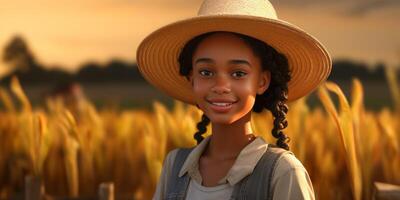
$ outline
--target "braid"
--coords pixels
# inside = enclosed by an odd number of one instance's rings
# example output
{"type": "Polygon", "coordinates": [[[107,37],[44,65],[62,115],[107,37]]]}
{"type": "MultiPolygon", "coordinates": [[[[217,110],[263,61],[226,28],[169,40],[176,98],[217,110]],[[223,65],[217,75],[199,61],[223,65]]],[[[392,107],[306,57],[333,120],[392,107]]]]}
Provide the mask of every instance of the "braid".
{"type": "Polygon", "coordinates": [[[288,111],[288,106],[284,103],[287,99],[284,94],[287,92],[281,92],[281,91],[280,87],[279,90],[277,87],[277,94],[281,94],[281,96],[278,96],[282,99],[275,101],[275,102],[271,110],[272,113],[274,117],[274,126],[272,130],[272,135],[276,138],[278,139],[276,143],[277,145],[278,146],[287,150],[289,150],[289,147],[287,143],[290,141],[290,138],[285,135],[282,131],[284,129],[288,126],[288,123],[286,119],[286,115],[288,111]]]}
{"type": "Polygon", "coordinates": [[[197,127],[198,131],[194,134],[194,137],[197,142],[198,145],[204,138],[202,135],[203,134],[207,131],[207,126],[210,122],[209,118],[204,114],[203,113],[201,121],[197,123],[197,127]]]}
{"type": "MultiPolygon", "coordinates": [[[[271,132],[273,136],[277,139],[276,146],[289,150],[288,143],[291,139],[281,131],[289,125],[286,119],[286,115],[288,111],[288,107],[286,103],[288,99],[288,83],[291,79],[291,75],[288,62],[286,57],[267,44],[257,39],[244,35],[236,33],[233,33],[243,40],[261,60],[263,70],[271,72],[271,80],[268,89],[262,94],[257,96],[252,110],[258,113],[265,109],[270,110],[274,118],[273,124],[274,126],[271,132]]],[[[198,45],[203,39],[216,32],[210,32],[198,36],[189,41],[184,47],[181,52],[178,59],[180,66],[179,71],[181,75],[187,78],[192,70],[192,56],[198,45]]],[[[206,127],[210,121],[203,113],[202,120],[197,125],[198,130],[195,134],[194,138],[195,138],[199,144],[203,138],[201,135],[206,132],[206,127]]]]}
{"type": "MultiPolygon", "coordinates": [[[[288,126],[288,122],[286,119],[286,115],[289,109],[286,103],[288,96],[288,83],[291,78],[287,59],[284,55],[279,53],[273,48],[265,44],[260,47],[258,47],[261,60],[262,60],[262,67],[267,66],[269,71],[271,72],[271,80],[269,88],[261,95],[257,95],[253,111],[259,113],[265,108],[271,111],[274,119],[273,124],[273,128],[271,132],[273,136],[277,139],[276,146],[289,150],[288,142],[290,141],[290,138],[284,134],[282,130],[288,126]]],[[[253,47],[257,49],[257,46],[253,47]]]]}

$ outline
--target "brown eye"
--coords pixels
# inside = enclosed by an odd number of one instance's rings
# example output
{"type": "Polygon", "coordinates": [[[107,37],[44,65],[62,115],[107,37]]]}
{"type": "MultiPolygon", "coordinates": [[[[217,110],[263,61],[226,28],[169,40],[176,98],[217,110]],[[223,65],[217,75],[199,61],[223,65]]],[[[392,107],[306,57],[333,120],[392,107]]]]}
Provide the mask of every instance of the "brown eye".
{"type": "Polygon", "coordinates": [[[207,70],[200,70],[199,73],[201,76],[208,77],[212,76],[213,74],[211,71],[207,70]]]}
{"type": "Polygon", "coordinates": [[[232,76],[236,78],[240,78],[246,75],[247,75],[247,73],[242,71],[237,71],[233,73],[232,72],[232,76]]]}

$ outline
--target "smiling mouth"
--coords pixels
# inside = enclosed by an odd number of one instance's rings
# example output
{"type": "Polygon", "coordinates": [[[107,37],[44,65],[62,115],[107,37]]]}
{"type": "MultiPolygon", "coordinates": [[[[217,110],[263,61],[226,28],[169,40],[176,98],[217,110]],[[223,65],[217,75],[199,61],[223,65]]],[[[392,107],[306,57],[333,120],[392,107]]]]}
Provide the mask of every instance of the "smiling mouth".
{"type": "Polygon", "coordinates": [[[220,107],[227,107],[237,102],[238,101],[215,101],[207,100],[208,103],[215,106],[220,107]]]}
{"type": "Polygon", "coordinates": [[[215,112],[220,113],[226,113],[230,111],[233,107],[233,103],[234,105],[237,101],[232,102],[214,101],[216,102],[210,101],[206,101],[210,104],[209,108],[215,112]]]}
{"type": "Polygon", "coordinates": [[[231,105],[234,103],[227,103],[213,102],[208,102],[211,103],[213,105],[221,107],[226,107],[231,105]]]}

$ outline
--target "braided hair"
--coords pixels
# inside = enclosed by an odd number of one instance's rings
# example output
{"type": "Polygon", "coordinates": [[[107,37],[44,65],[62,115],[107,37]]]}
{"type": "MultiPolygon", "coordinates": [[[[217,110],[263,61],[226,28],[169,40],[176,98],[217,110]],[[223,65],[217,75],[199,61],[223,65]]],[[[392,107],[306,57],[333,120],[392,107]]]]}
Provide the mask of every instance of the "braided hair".
{"type": "MultiPolygon", "coordinates": [[[[259,95],[257,94],[252,111],[259,113],[265,108],[271,112],[274,118],[273,124],[272,135],[277,139],[276,146],[289,150],[288,142],[290,141],[290,138],[284,134],[282,130],[288,126],[286,116],[288,109],[286,102],[288,98],[288,83],[291,79],[291,75],[287,59],[284,55],[278,52],[272,47],[265,43],[259,40],[242,34],[232,33],[242,39],[247,44],[260,59],[263,70],[267,70],[271,72],[271,80],[268,89],[263,94],[259,95]]],[[[181,75],[189,79],[189,75],[192,70],[192,57],[198,45],[207,37],[217,32],[210,32],[198,36],[189,41],[184,47],[181,52],[178,59],[180,67],[179,71],[181,75]]],[[[198,144],[205,138],[201,135],[206,132],[206,126],[210,123],[210,119],[203,113],[201,121],[197,125],[197,131],[194,136],[198,144]]]]}

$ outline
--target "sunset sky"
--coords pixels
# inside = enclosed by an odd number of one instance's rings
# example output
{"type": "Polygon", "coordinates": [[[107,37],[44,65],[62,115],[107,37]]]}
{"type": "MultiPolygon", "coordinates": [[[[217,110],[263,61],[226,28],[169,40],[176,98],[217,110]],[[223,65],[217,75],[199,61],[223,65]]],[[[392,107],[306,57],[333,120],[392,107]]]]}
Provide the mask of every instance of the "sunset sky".
{"type": "MultiPolygon", "coordinates": [[[[136,48],[141,40],[148,34],[156,28],[174,21],[195,15],[201,3],[200,0],[59,0],[38,0],[34,1],[24,0],[0,0],[0,45],[1,51],[14,35],[21,35],[25,39],[39,61],[47,66],[61,66],[74,72],[81,63],[92,61],[103,63],[115,57],[134,62],[136,48]]],[[[400,0],[272,0],[279,17],[302,28],[316,37],[326,46],[334,58],[349,58],[371,64],[381,61],[392,66],[400,64],[400,0]]],[[[5,73],[7,66],[0,62],[0,74],[5,73]]]]}

